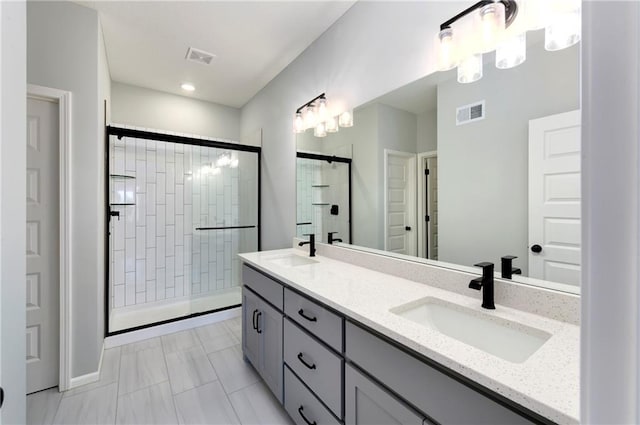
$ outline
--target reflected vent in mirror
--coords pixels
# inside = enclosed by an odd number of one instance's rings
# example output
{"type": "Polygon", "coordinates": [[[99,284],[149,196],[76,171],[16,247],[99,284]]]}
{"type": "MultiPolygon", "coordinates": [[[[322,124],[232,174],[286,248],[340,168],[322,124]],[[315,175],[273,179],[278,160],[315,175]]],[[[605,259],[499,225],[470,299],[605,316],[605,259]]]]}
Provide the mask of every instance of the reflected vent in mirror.
{"type": "Polygon", "coordinates": [[[484,100],[459,107],[456,110],[456,125],[460,125],[484,119],[485,117],[485,101],[484,100]]]}

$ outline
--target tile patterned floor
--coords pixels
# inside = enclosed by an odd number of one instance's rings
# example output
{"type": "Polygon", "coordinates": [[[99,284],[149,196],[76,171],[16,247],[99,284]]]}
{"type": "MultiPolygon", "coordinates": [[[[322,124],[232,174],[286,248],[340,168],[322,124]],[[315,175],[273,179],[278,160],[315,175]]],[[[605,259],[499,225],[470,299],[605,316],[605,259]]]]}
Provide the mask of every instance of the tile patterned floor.
{"type": "Polygon", "coordinates": [[[243,360],[241,348],[241,317],[230,320],[106,350],[104,356],[100,381],[62,393],[52,389],[27,396],[27,423],[36,425],[67,424],[232,424],[253,425],[282,424],[289,425],[293,423],[250,365],[243,360]]]}

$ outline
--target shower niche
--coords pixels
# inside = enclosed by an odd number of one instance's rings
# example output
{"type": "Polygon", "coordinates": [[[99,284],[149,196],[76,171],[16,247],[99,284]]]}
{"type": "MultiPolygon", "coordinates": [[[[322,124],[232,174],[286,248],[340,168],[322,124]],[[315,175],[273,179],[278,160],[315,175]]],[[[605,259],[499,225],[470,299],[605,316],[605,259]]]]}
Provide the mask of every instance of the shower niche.
{"type": "Polygon", "coordinates": [[[106,293],[107,311],[106,334],[111,335],[239,306],[241,301],[240,263],[237,258],[238,253],[260,250],[259,204],[260,148],[212,139],[194,138],[112,126],[107,128],[108,140],[107,165],[108,203],[107,208],[108,234],[107,262],[109,266],[106,293]]]}

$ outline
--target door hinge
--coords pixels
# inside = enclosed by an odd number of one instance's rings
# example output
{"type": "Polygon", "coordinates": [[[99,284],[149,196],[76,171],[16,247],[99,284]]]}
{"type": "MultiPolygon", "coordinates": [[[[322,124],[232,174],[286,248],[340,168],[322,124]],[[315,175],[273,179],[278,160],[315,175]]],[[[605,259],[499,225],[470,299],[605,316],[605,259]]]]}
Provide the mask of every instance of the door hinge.
{"type": "Polygon", "coordinates": [[[0,388],[0,408],[1,408],[4,402],[4,390],[1,386],[0,388]]]}
{"type": "Polygon", "coordinates": [[[428,222],[430,221],[430,217],[429,215],[425,215],[425,221],[428,222]]]}
{"type": "Polygon", "coordinates": [[[429,175],[430,174],[430,170],[429,169],[425,169],[425,175],[429,175]]]}

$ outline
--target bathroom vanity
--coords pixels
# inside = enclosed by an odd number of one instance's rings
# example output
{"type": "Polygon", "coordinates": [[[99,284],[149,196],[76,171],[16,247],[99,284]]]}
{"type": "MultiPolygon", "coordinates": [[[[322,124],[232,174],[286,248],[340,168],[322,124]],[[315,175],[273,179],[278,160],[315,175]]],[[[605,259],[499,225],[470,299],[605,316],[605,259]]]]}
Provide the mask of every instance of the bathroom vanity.
{"type": "Polygon", "coordinates": [[[459,289],[472,275],[362,253],[350,255],[370,256],[361,261],[396,261],[396,266],[407,270],[419,266],[427,276],[433,274],[434,286],[336,260],[348,257],[344,248],[322,245],[318,256],[311,258],[300,249],[291,249],[242,254],[243,306],[243,352],[296,423],[303,425],[395,423],[410,424],[455,423],[494,424],[555,423],[578,423],[579,377],[579,329],[576,324],[545,316],[539,298],[531,301],[541,309],[537,314],[501,305],[501,297],[496,298],[497,310],[482,310],[476,291],[459,289]],[[451,279],[451,291],[440,289],[447,278],[451,279]]]}

